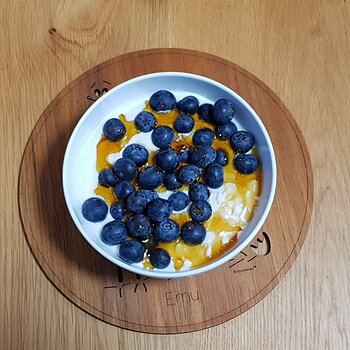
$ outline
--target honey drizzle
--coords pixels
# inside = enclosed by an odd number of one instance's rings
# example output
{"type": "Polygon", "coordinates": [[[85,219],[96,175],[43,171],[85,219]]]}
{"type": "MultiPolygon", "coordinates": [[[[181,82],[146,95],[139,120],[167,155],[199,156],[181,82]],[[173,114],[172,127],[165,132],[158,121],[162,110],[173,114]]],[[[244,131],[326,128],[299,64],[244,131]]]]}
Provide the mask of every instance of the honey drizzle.
{"type": "Polygon", "coordinates": [[[180,114],[180,112],[176,109],[175,109],[168,113],[158,113],[152,110],[150,106],[148,101],[146,101],[146,105],[143,111],[146,111],[151,113],[156,117],[157,121],[157,126],[164,126],[162,125],[169,126],[173,126],[177,118],[180,114]]]}
{"type": "MultiPolygon", "coordinates": [[[[236,244],[237,240],[237,233],[241,230],[241,226],[231,226],[219,213],[215,212],[212,216],[204,225],[207,231],[212,231],[215,235],[212,245],[211,254],[207,255],[208,245],[202,244],[195,246],[189,246],[180,238],[173,242],[169,243],[159,243],[158,247],[166,250],[172,258],[176,270],[180,270],[183,266],[186,259],[191,260],[193,268],[203,265],[219,257],[236,244]],[[226,244],[222,243],[222,238],[219,234],[225,231],[232,232],[233,236],[226,244]]],[[[237,194],[244,196],[252,180],[256,180],[261,183],[261,167],[259,167],[256,173],[249,175],[242,175],[237,172],[233,164],[235,153],[228,141],[223,141],[215,139],[212,147],[217,150],[221,149],[227,152],[229,163],[224,167],[225,183],[235,183],[237,187],[237,194]]],[[[139,132],[135,126],[133,121],[126,121],[125,116],[120,114],[119,118],[124,122],[126,129],[126,133],[123,139],[115,142],[107,140],[103,135],[97,146],[97,171],[107,168],[114,167],[108,161],[108,155],[121,151],[133,136],[139,132]]],[[[194,128],[190,134],[186,135],[179,135],[175,130],[175,138],[171,146],[178,151],[186,147],[193,148],[192,137],[194,132],[201,128],[208,128],[214,131],[214,126],[200,119],[197,113],[192,116],[195,122],[194,128]]],[[[173,127],[176,120],[180,113],[176,108],[169,113],[157,113],[152,110],[147,100],[144,110],[153,113],[157,119],[157,126],[164,125],[173,127]]],[[[95,190],[96,194],[102,196],[110,206],[113,203],[117,200],[112,188],[103,187],[99,185],[95,190]]],[[[188,212],[178,214],[172,214],[170,218],[174,220],[181,226],[190,219],[188,212]]],[[[143,261],[144,268],[153,269],[153,267],[149,260],[149,255],[147,254],[143,261]]],[[[155,165],[155,152],[151,152],[148,163],[145,166],[155,165]]],[[[255,207],[251,211],[246,213],[246,218],[251,219],[255,207]]],[[[167,191],[163,185],[156,190],[159,192],[167,191]]],[[[252,153],[257,153],[255,148],[252,153]]],[[[229,197],[228,200],[233,199],[229,197]]]]}
{"type": "Polygon", "coordinates": [[[109,206],[116,202],[117,200],[113,189],[111,186],[110,188],[99,185],[98,185],[96,189],[95,190],[96,195],[102,196],[104,198],[106,202],[109,206]]]}
{"type": "MultiPolygon", "coordinates": [[[[158,247],[167,251],[172,258],[175,270],[180,270],[183,266],[186,259],[192,262],[191,267],[197,267],[216,259],[236,244],[237,238],[236,234],[240,229],[240,227],[233,227],[226,222],[218,213],[214,213],[212,217],[205,225],[207,230],[215,233],[215,238],[212,244],[212,253],[209,255],[207,254],[208,244],[202,244],[194,246],[190,246],[184,243],[182,239],[180,238],[173,242],[167,243],[159,243],[158,247]],[[234,233],[233,237],[225,244],[222,243],[222,238],[219,234],[224,231],[230,231],[234,233]]],[[[170,218],[178,223],[180,227],[186,222],[190,220],[189,212],[185,212],[180,214],[172,214],[170,218]]],[[[144,260],[144,267],[149,268],[149,257],[147,256],[144,260]]]]}
{"type": "Polygon", "coordinates": [[[124,124],[126,128],[126,132],[124,137],[118,141],[111,141],[102,136],[97,146],[97,160],[96,167],[98,172],[106,168],[110,168],[114,167],[108,162],[108,156],[111,154],[120,152],[127,144],[133,136],[139,132],[136,127],[133,121],[127,121],[124,114],[120,114],[119,118],[124,124]]]}
{"type": "Polygon", "coordinates": [[[146,256],[143,261],[143,264],[144,268],[153,270],[154,268],[150,261],[149,255],[146,255],[146,256]]]}

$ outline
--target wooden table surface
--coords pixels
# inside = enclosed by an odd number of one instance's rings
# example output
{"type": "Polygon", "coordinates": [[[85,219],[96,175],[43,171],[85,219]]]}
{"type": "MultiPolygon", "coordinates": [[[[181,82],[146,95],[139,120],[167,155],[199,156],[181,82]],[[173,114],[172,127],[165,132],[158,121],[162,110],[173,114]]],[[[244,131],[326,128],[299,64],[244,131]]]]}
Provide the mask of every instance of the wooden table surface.
{"type": "Polygon", "coordinates": [[[350,2],[345,0],[283,1],[218,1],[152,0],[104,1],[100,0],[62,1],[0,1],[0,69],[1,87],[0,91],[1,203],[1,230],[0,253],[1,270],[0,311],[0,349],[7,349],[229,349],[350,349],[350,273],[348,253],[350,242],[349,228],[350,166],[349,148],[350,118],[350,2]],[[61,295],[46,278],[36,263],[27,245],[18,213],[17,190],[18,174],[23,150],[33,127],[49,102],[72,80],[93,66],[115,56],[132,51],[158,47],[173,47],[194,49],[217,55],[241,65],[266,83],[286,104],[302,130],[311,155],[315,184],[314,210],[309,233],[299,257],[282,282],[259,304],[239,317],[217,327],[189,334],[166,336],[143,334],[120,329],[102,322],[86,314],[61,295]]]}

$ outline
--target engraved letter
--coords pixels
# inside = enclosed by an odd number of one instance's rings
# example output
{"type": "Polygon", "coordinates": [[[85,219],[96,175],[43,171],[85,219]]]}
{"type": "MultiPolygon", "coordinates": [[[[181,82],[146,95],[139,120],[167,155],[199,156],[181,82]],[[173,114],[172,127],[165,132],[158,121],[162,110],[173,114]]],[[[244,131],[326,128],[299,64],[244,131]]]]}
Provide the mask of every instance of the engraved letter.
{"type": "Polygon", "coordinates": [[[199,300],[199,294],[198,290],[196,291],[197,297],[198,298],[194,298],[191,291],[191,294],[190,292],[191,298],[194,302],[195,301],[199,300]]]}
{"type": "Polygon", "coordinates": [[[172,292],[166,292],[165,294],[166,298],[166,302],[168,306],[173,305],[175,305],[175,303],[173,299],[172,298],[172,292]]]}

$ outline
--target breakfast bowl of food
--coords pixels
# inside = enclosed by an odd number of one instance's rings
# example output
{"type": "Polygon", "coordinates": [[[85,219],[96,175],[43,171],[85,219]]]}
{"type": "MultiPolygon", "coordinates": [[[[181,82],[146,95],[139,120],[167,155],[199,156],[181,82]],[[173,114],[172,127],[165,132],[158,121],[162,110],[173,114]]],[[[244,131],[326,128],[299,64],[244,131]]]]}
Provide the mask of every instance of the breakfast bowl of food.
{"type": "Polygon", "coordinates": [[[63,166],[63,187],[66,203],[72,219],[82,235],[95,250],[113,263],[132,272],[155,278],[175,278],[196,275],[220,266],[241,252],[252,240],[261,228],[270,210],[275,193],[277,172],[274,151],[269,135],[258,115],[242,97],[221,83],[202,76],[178,72],[161,72],[136,77],[113,88],[94,103],[84,114],[76,126],[67,145],[63,166]]]}

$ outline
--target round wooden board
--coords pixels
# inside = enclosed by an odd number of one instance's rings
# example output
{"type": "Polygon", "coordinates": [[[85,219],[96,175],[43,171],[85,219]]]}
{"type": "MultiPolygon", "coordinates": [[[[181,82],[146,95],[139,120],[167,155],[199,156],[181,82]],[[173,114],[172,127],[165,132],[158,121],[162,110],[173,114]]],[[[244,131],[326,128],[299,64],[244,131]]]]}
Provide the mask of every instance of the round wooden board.
{"type": "Polygon", "coordinates": [[[131,53],[110,60],[91,69],[71,83],[52,101],[39,120],[32,133],[25,150],[19,176],[19,203],[21,218],[28,243],[36,260],[46,275],[59,291],[83,310],[98,318],[114,325],[133,330],[152,333],[177,333],[194,331],[213,326],[239,315],[256,304],[272,290],[286,273],[298,255],[306,235],[312,210],[313,196],[313,177],[308,151],[300,131],[291,115],[277,96],[264,84],[251,74],[236,65],[215,56],[187,50],[173,49],[157,49],[131,53]],[[231,88],[248,101],[262,119],[271,137],[275,150],[278,168],[278,178],[276,196],[268,219],[250,246],[234,259],[216,270],[195,277],[173,280],[157,280],[135,275],[118,268],[94,251],[77,230],[66,208],[62,187],[61,174],[64,152],[71,133],[79,119],[96,98],[95,90],[108,89],[136,76],[159,71],[176,71],[189,72],[212,78],[231,88]]]}

